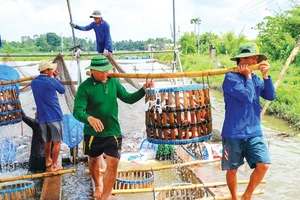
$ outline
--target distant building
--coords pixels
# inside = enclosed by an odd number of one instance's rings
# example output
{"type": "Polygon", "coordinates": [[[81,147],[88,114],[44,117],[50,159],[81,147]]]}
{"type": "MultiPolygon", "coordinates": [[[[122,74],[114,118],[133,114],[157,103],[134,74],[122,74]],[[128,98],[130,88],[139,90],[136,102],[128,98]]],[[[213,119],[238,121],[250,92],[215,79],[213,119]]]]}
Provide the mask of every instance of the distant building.
{"type": "Polygon", "coordinates": [[[152,51],[165,50],[169,49],[174,47],[174,44],[167,44],[163,43],[161,44],[148,44],[148,51],[152,51]]]}

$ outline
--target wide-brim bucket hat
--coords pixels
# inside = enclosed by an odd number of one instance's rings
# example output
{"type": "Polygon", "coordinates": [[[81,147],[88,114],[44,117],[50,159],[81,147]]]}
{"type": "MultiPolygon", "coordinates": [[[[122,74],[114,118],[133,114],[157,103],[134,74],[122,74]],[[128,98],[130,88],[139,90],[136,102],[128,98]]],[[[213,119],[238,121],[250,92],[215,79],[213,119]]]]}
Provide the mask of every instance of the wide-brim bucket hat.
{"type": "Polygon", "coordinates": [[[84,69],[90,69],[102,72],[110,70],[114,68],[109,62],[106,57],[102,55],[97,55],[99,56],[95,56],[92,58],[90,66],[89,66],[84,69]]]}
{"type": "Polygon", "coordinates": [[[259,48],[256,44],[257,43],[248,43],[240,45],[238,52],[238,55],[230,59],[230,60],[235,61],[238,59],[236,58],[243,58],[253,56],[259,56],[258,60],[258,64],[259,63],[263,61],[268,59],[267,58],[264,54],[260,53],[259,48]]]}
{"type": "Polygon", "coordinates": [[[97,10],[94,10],[92,14],[91,16],[90,14],[90,18],[102,18],[102,16],[101,11],[97,10]]]}

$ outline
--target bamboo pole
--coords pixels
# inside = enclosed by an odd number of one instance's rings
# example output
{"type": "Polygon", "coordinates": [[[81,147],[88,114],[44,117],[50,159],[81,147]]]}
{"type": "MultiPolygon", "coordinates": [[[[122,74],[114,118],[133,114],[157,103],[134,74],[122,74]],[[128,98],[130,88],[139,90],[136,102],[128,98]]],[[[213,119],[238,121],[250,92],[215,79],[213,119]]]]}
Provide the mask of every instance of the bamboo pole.
{"type": "MultiPolygon", "coordinates": [[[[138,193],[157,192],[173,190],[186,189],[207,188],[212,188],[220,186],[225,186],[228,184],[225,182],[214,182],[210,183],[198,184],[185,185],[179,186],[161,187],[144,188],[140,189],[128,189],[112,190],[112,194],[130,194],[138,193]]],[[[249,180],[244,180],[240,181],[237,181],[237,184],[248,184],[249,182],[249,180]]],[[[263,180],[262,179],[261,184],[265,184],[266,182],[267,181],[263,180]]]]}
{"type": "Polygon", "coordinates": [[[76,172],[76,169],[70,169],[66,170],[61,170],[54,172],[47,172],[35,174],[25,175],[21,176],[9,177],[0,178],[0,183],[5,182],[20,180],[23,180],[36,178],[47,177],[59,175],[70,173],[72,173],[76,172]]]}
{"type": "MultiPolygon", "coordinates": [[[[179,163],[171,165],[167,165],[154,167],[136,168],[118,169],[117,171],[118,173],[131,172],[141,172],[152,171],[156,171],[168,169],[177,167],[181,167],[186,166],[200,164],[204,164],[218,162],[221,160],[218,157],[217,159],[207,160],[200,160],[188,162],[183,163],[179,163]]],[[[101,169],[100,172],[100,173],[104,173],[105,170],[101,169]]],[[[89,170],[87,169],[84,171],[87,173],[89,173],[89,170]]]]}
{"type": "MultiPolygon", "coordinates": [[[[150,78],[148,79],[159,78],[171,78],[192,77],[198,77],[207,76],[220,75],[225,74],[229,72],[238,72],[238,68],[236,67],[231,67],[233,68],[221,69],[207,70],[203,71],[187,72],[167,73],[138,74],[134,73],[124,73],[126,72],[118,73],[109,73],[108,75],[109,77],[122,78],[132,78],[145,79],[150,78]]],[[[0,81],[0,85],[12,84],[13,83],[22,82],[34,79],[37,76],[29,76],[31,77],[27,77],[9,81],[0,81]]],[[[259,69],[259,65],[251,65],[253,66],[249,66],[249,67],[252,71],[257,70],[259,69]]],[[[90,75],[90,71],[86,71],[86,75],[90,75]]]]}
{"type": "MultiPolygon", "coordinates": [[[[195,200],[231,200],[232,198],[230,194],[229,195],[219,196],[210,197],[206,198],[201,198],[195,200]]],[[[253,194],[254,195],[264,194],[264,190],[256,190],[258,191],[254,191],[253,194]]],[[[244,193],[242,192],[237,194],[239,198],[240,197],[244,194],[244,193]]]]}
{"type": "MultiPolygon", "coordinates": [[[[221,69],[217,69],[200,71],[188,72],[167,73],[151,73],[147,74],[129,73],[111,73],[108,75],[109,77],[122,78],[131,78],[144,79],[163,78],[173,78],[192,77],[200,77],[207,76],[220,75],[225,74],[229,72],[238,72],[238,68],[236,67],[231,67],[233,68],[221,69]]],[[[249,67],[251,71],[258,70],[259,70],[259,65],[257,64],[255,65],[253,65],[249,66],[249,67]]],[[[86,71],[86,75],[90,75],[90,71],[86,71]]]]}
{"type": "Polygon", "coordinates": [[[34,79],[36,76],[30,76],[28,77],[22,78],[14,80],[8,81],[0,81],[0,85],[12,84],[15,83],[22,82],[34,79]]]}
{"type": "MultiPolygon", "coordinates": [[[[298,50],[299,52],[300,44],[300,37],[297,41],[297,42],[294,48],[290,54],[290,55],[286,61],[284,66],[281,71],[277,80],[274,85],[275,90],[277,89],[280,83],[280,82],[284,75],[290,64],[295,58],[295,55],[296,57],[298,50]]],[[[261,118],[263,117],[270,103],[270,102],[271,101],[267,100],[261,112],[261,118]]]]}

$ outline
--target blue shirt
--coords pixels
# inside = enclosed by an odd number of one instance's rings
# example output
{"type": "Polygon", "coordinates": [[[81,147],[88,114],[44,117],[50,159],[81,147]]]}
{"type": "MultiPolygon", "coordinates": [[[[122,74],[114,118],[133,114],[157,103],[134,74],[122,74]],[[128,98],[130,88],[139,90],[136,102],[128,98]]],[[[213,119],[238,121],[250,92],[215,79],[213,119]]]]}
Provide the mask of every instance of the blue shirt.
{"type": "Polygon", "coordinates": [[[223,126],[222,131],[222,137],[226,138],[237,139],[245,139],[254,137],[262,135],[260,113],[260,102],[259,97],[263,98],[270,101],[275,99],[275,91],[274,86],[270,77],[262,82],[259,77],[252,73],[252,79],[246,79],[245,76],[239,73],[227,73],[224,80],[222,87],[224,95],[225,109],[225,117],[223,126]]]}
{"type": "Polygon", "coordinates": [[[40,74],[40,75],[33,79],[31,83],[31,86],[35,101],[37,109],[38,119],[39,123],[51,122],[58,121],[62,120],[63,115],[60,107],[58,98],[57,94],[57,90],[60,94],[65,94],[65,89],[61,82],[57,79],[56,78],[52,78],[45,74],[40,74]]]}
{"type": "Polygon", "coordinates": [[[97,51],[99,53],[103,53],[104,49],[106,49],[110,52],[113,52],[113,46],[111,37],[110,32],[110,27],[108,23],[102,19],[100,25],[98,25],[95,21],[86,26],[80,26],[76,25],[75,28],[76,29],[84,31],[88,31],[92,29],[94,29],[95,35],[96,35],[97,51]]]}

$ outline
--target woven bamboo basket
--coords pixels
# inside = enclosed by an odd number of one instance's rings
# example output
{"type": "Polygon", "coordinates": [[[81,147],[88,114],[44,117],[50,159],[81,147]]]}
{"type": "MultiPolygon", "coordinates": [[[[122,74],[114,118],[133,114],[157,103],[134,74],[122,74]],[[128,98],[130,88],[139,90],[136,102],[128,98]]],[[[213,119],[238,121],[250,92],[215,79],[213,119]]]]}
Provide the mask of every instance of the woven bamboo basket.
{"type": "Polygon", "coordinates": [[[22,119],[20,102],[19,99],[18,94],[15,88],[13,87],[8,88],[6,84],[6,87],[0,87],[0,126],[9,124],[13,124],[21,121],[22,119]]]}
{"type": "Polygon", "coordinates": [[[7,200],[24,200],[35,195],[34,181],[16,181],[14,182],[4,183],[0,184],[0,199],[7,200]]]}
{"type": "Polygon", "coordinates": [[[207,84],[200,85],[193,85],[154,89],[146,89],[146,109],[145,107],[146,114],[146,123],[147,141],[158,144],[185,144],[203,141],[211,137],[212,129],[212,118],[210,98],[209,93],[209,89],[207,84]]]}
{"type": "Polygon", "coordinates": [[[114,189],[133,189],[148,188],[153,186],[154,181],[153,174],[152,172],[142,171],[134,171],[130,172],[118,172],[117,178],[114,187],[114,189]]]}

